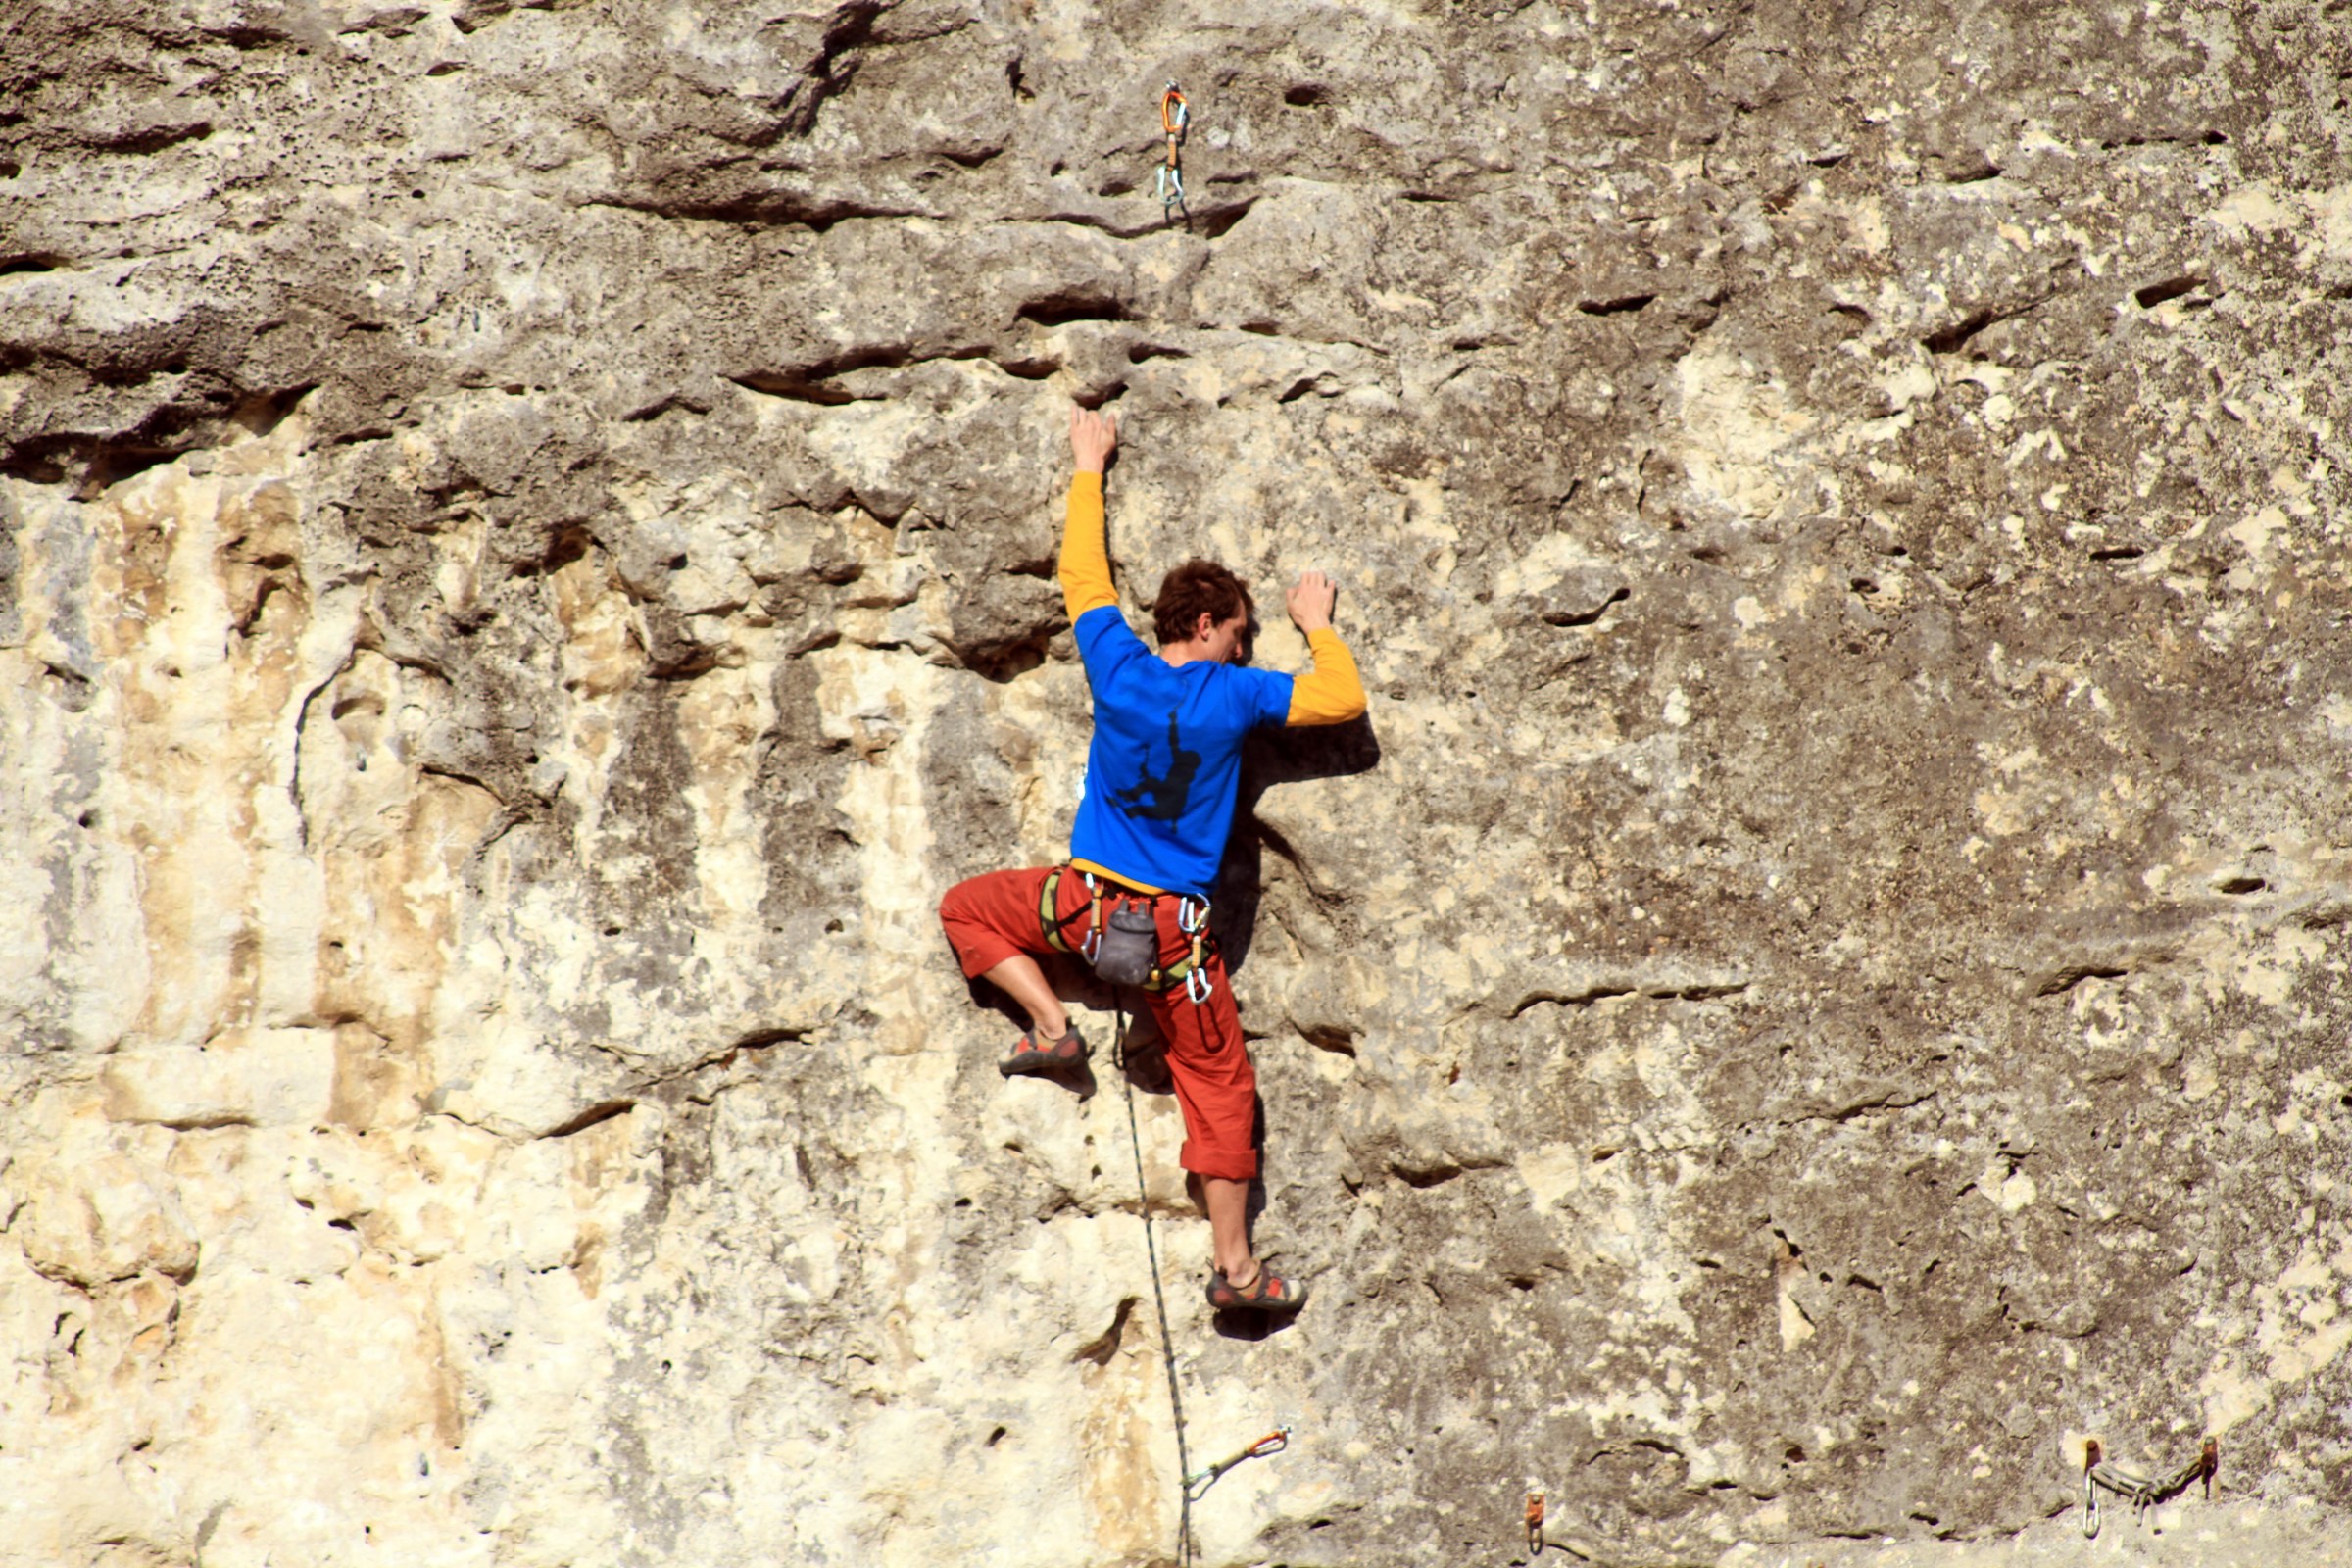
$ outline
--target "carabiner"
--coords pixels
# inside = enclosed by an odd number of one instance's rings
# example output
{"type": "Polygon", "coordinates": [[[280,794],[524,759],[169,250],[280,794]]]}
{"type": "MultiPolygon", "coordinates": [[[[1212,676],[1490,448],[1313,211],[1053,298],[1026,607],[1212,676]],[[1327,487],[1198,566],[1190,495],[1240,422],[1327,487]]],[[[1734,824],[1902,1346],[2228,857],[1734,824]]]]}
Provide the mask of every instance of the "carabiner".
{"type": "Polygon", "coordinates": [[[1163,215],[1186,204],[1179,150],[1189,130],[1189,104],[1173,79],[1167,82],[1160,104],[1160,115],[1166,145],[1165,160],[1156,173],[1156,193],[1163,207],[1163,215]]]}
{"type": "Polygon", "coordinates": [[[1206,901],[1197,899],[1190,895],[1185,895],[1179,900],[1179,929],[1188,936],[1197,934],[1205,928],[1208,922],[1210,908],[1206,901]]]}
{"type": "Polygon", "coordinates": [[[1281,1452],[1288,1447],[1293,1428],[1286,1423],[1254,1442],[1235,1455],[1183,1478],[1183,1489],[1188,1501],[1199,1501],[1221,1477],[1249,1460],[1281,1452]]]}
{"type": "Polygon", "coordinates": [[[1088,890],[1090,899],[1090,917],[1088,934],[1081,944],[1079,952],[1090,966],[1096,961],[1101,946],[1102,934],[1102,891],[1092,871],[1081,871],[1081,877],[1088,890]]]}
{"type": "Polygon", "coordinates": [[[1197,966],[1186,975],[1185,988],[1187,998],[1196,1005],[1204,1004],[1213,993],[1213,988],[1203,968],[1197,966]]]}
{"type": "Polygon", "coordinates": [[[2084,1438],[2083,1491],[2084,1494],[2082,1532],[2085,1539],[2095,1538],[2101,1525],[2095,1472],[2103,1456],[2103,1446],[2097,1438],[2084,1438]]]}
{"type": "Polygon", "coordinates": [[[1185,135],[1189,126],[1189,104],[1173,79],[1167,82],[1160,106],[1163,133],[1179,142],[1185,135]]]}

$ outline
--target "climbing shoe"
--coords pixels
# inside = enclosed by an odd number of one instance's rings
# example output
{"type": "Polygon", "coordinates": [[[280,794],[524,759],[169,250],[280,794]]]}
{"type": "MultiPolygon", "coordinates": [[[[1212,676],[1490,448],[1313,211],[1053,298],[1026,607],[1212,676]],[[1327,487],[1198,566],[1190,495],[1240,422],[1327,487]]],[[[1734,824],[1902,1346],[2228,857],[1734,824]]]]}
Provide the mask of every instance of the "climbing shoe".
{"type": "Polygon", "coordinates": [[[1023,1034],[1016,1042],[1010,1054],[998,1062],[1000,1073],[1008,1076],[1048,1073],[1065,1070],[1082,1064],[1088,1058],[1088,1048],[1079,1031],[1073,1026],[1059,1040],[1040,1045],[1031,1034],[1023,1034]]]}
{"type": "Polygon", "coordinates": [[[1222,1270],[1213,1271],[1206,1289],[1207,1301],[1216,1311],[1237,1310],[1276,1313],[1293,1312],[1305,1305],[1309,1289],[1304,1282],[1278,1274],[1261,1261],[1257,1275],[1247,1288],[1232,1285],[1222,1270]]]}

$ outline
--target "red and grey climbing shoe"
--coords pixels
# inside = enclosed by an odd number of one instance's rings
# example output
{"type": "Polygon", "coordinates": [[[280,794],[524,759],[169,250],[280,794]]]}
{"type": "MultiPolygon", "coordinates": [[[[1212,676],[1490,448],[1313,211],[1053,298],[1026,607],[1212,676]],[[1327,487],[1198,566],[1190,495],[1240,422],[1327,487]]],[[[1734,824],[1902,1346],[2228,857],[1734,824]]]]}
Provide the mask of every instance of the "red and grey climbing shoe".
{"type": "Polygon", "coordinates": [[[1222,1270],[1213,1271],[1206,1289],[1207,1301],[1214,1309],[1284,1313],[1296,1311],[1306,1303],[1309,1292],[1305,1282],[1279,1274],[1261,1262],[1256,1277],[1245,1288],[1231,1284],[1222,1270]]]}
{"type": "Polygon", "coordinates": [[[1088,1058],[1088,1048],[1079,1031],[1073,1026],[1059,1040],[1040,1045],[1031,1034],[1023,1034],[1016,1042],[1010,1054],[998,1062],[999,1071],[1005,1076],[1053,1073],[1081,1065],[1088,1058]]]}

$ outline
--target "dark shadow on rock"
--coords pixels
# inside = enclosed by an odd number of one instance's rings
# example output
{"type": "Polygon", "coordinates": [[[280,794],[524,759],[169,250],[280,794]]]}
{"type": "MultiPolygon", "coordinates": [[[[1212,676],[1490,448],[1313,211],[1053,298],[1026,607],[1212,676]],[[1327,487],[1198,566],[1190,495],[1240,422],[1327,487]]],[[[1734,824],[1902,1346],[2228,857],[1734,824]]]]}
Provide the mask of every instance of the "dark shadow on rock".
{"type": "MultiPolygon", "coordinates": [[[[1294,1327],[1300,1312],[1269,1314],[1247,1309],[1211,1312],[1213,1332],[1225,1339],[1249,1343],[1258,1343],[1294,1327]]],[[[1303,1310],[1312,1310],[1312,1302],[1303,1310]]]]}
{"type": "Polygon", "coordinates": [[[1216,889],[1214,926],[1228,971],[1238,971],[1245,964],[1251,945],[1263,887],[1262,861],[1268,848],[1287,858],[1296,858],[1279,834],[1256,818],[1256,806],[1266,789],[1274,785],[1366,773],[1379,766],[1383,753],[1367,714],[1344,724],[1264,731],[1252,736],[1245,747],[1234,827],[1225,850],[1216,889]]]}
{"type": "Polygon", "coordinates": [[[1173,1094],[1173,1082],[1166,1055],[1166,1041],[1153,1016],[1147,1009],[1129,1015],[1127,1031],[1118,1059],[1129,1083],[1142,1092],[1154,1095],[1173,1094]]]}

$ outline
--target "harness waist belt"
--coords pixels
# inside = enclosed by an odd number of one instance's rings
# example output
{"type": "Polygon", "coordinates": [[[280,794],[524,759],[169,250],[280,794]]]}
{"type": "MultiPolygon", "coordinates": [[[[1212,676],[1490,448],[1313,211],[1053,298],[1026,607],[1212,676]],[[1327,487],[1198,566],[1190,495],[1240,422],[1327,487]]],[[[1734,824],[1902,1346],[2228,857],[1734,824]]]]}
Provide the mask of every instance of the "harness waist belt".
{"type": "MultiPolygon", "coordinates": [[[[1191,937],[1191,949],[1187,956],[1166,968],[1154,967],[1141,988],[1149,992],[1166,991],[1182,984],[1193,990],[1193,977],[1204,965],[1208,902],[1186,894],[1144,892],[1107,875],[1079,871],[1090,891],[1088,937],[1082,954],[1091,963],[1101,939],[1102,904],[1106,895],[1133,902],[1154,904],[1161,898],[1179,898],[1188,906],[1179,918],[1191,937]],[[1198,905],[1200,913],[1194,917],[1189,906],[1198,905]]],[[[1058,894],[1063,876],[1076,868],[1066,863],[1052,870],[1042,886],[1038,913],[1042,936],[1054,950],[1064,953],[1076,952],[1063,936],[1063,928],[1078,915],[1063,917],[1058,914],[1058,894]]]]}

